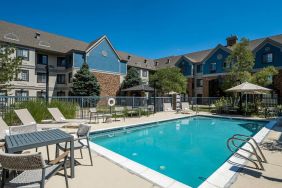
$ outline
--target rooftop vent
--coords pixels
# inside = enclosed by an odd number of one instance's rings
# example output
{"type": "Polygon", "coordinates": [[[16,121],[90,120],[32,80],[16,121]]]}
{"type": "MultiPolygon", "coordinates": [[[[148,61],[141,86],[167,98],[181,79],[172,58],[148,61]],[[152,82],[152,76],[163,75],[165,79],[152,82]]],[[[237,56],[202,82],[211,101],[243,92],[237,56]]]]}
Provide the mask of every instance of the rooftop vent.
{"type": "Polygon", "coordinates": [[[235,35],[231,35],[231,36],[226,38],[227,44],[227,46],[232,46],[236,44],[238,40],[238,37],[235,35]]]}
{"type": "Polygon", "coordinates": [[[129,61],[131,58],[131,56],[129,54],[127,58],[129,61]]]}
{"type": "Polygon", "coordinates": [[[35,38],[38,39],[40,38],[40,33],[38,32],[35,33],[35,38]]]}
{"type": "Polygon", "coordinates": [[[155,66],[158,66],[158,62],[155,62],[155,66]]]}
{"type": "Polygon", "coordinates": [[[12,33],[8,33],[4,35],[4,39],[12,40],[17,41],[19,41],[19,38],[16,34],[12,33]]]}
{"type": "Polygon", "coordinates": [[[144,61],[145,65],[147,62],[146,58],[144,61]]]}
{"type": "Polygon", "coordinates": [[[167,59],[167,62],[165,63],[169,64],[170,63],[170,59],[167,59]]]}

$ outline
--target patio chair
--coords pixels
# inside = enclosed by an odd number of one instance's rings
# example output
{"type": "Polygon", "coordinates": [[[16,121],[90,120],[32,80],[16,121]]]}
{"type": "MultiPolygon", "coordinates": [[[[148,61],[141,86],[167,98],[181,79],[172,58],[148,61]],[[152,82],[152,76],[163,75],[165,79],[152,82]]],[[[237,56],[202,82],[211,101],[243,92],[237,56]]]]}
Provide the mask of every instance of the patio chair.
{"type": "Polygon", "coordinates": [[[99,118],[102,118],[104,122],[104,118],[103,114],[99,113],[98,113],[96,108],[90,108],[89,110],[90,122],[91,124],[92,115],[94,115],[95,121],[96,124],[97,120],[99,121],[99,118]]]}
{"type": "Polygon", "coordinates": [[[133,115],[137,115],[140,116],[140,112],[138,108],[137,110],[136,107],[134,110],[132,106],[127,106],[126,109],[127,110],[126,113],[132,117],[133,115]]]}
{"type": "MultiPolygon", "coordinates": [[[[28,125],[14,126],[10,126],[9,129],[9,135],[15,135],[19,134],[30,133],[38,131],[37,124],[32,124],[28,125]]],[[[50,161],[49,148],[47,144],[46,149],[47,153],[48,161],[50,161]]],[[[36,153],[38,150],[38,148],[36,148],[36,153]]]]}
{"type": "Polygon", "coordinates": [[[64,170],[64,174],[66,186],[68,188],[68,180],[66,168],[66,160],[68,155],[68,151],[64,153],[54,160],[47,164],[43,160],[41,153],[29,154],[9,154],[0,152],[0,159],[3,170],[2,175],[2,180],[1,187],[37,187],[44,188],[46,181],[47,181],[60,170],[63,168],[64,170]],[[6,179],[7,174],[11,169],[11,171],[22,172],[18,174],[18,175],[11,179],[6,179]],[[64,160],[61,162],[59,161],[64,160]]]}
{"type": "MultiPolygon", "coordinates": [[[[82,149],[88,149],[91,165],[92,167],[93,165],[91,153],[89,142],[89,134],[91,127],[90,125],[82,124],[80,124],[78,129],[76,133],[69,133],[71,134],[75,134],[76,137],[78,137],[74,139],[74,150],[80,150],[81,158],[83,158],[82,149]],[[81,141],[85,140],[86,142],[86,143],[81,141]]],[[[69,151],[70,149],[70,144],[69,142],[67,143],[62,143],[57,145],[56,148],[56,156],[58,156],[59,152],[59,150],[65,151],[69,151]]]]}
{"type": "Polygon", "coordinates": [[[17,110],[14,110],[16,114],[20,120],[23,124],[24,125],[36,124],[36,122],[28,110],[29,109],[21,109],[17,110]]]}
{"type": "Polygon", "coordinates": [[[117,116],[122,116],[125,122],[125,115],[127,114],[124,113],[125,109],[124,107],[118,107],[116,106],[114,110],[115,120],[116,122],[117,120],[117,116]]]}
{"type": "Polygon", "coordinates": [[[54,119],[57,123],[72,123],[70,122],[75,123],[86,123],[86,121],[71,119],[66,119],[59,109],[57,108],[48,108],[48,110],[54,119]]]}
{"type": "Polygon", "coordinates": [[[173,111],[171,104],[172,103],[163,103],[163,110],[164,112],[173,111]]]}

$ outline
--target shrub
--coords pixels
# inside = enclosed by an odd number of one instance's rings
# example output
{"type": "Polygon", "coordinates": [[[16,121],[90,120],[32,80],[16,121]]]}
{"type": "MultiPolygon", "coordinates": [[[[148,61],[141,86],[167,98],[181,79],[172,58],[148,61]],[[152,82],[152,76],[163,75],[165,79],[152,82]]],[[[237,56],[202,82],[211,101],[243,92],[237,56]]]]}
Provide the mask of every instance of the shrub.
{"type": "Polygon", "coordinates": [[[78,105],[74,103],[65,101],[55,100],[53,100],[49,103],[48,107],[55,107],[59,109],[65,117],[67,119],[72,119],[76,117],[76,112],[78,105]]]}

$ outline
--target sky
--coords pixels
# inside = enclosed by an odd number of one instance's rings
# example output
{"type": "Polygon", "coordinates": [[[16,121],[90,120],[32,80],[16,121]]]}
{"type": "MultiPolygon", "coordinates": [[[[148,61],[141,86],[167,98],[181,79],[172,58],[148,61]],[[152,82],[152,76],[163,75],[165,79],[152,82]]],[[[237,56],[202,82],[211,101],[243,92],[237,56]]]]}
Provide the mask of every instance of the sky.
{"type": "Polygon", "coordinates": [[[69,37],[87,42],[90,42],[103,35],[106,35],[116,49],[148,58],[157,58],[182,54],[212,48],[219,44],[226,44],[225,38],[231,35],[253,39],[274,35],[282,34],[282,0],[185,0],[66,0],[1,0],[0,20],[6,21],[69,37]]]}

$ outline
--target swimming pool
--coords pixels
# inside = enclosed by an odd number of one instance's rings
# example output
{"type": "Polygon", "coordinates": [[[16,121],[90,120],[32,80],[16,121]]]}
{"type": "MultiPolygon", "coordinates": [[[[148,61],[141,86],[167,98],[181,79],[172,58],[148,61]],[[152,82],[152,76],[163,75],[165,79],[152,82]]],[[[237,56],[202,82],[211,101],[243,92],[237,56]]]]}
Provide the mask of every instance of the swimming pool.
{"type": "Polygon", "coordinates": [[[226,147],[226,140],[235,134],[243,134],[252,136],[260,130],[268,122],[260,121],[253,121],[212,117],[196,116],[181,119],[149,124],[142,126],[121,130],[96,134],[91,134],[91,141],[143,165],[168,176],[189,186],[196,187],[200,185],[206,179],[229,158],[231,154],[226,147]]]}

